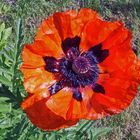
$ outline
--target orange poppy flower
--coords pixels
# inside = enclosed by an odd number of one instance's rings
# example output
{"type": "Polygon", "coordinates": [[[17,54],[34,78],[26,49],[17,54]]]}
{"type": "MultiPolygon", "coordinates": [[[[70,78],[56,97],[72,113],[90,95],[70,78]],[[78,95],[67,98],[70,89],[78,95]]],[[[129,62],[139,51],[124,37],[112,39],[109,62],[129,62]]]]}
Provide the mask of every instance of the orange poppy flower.
{"type": "Polygon", "coordinates": [[[140,82],[140,65],[132,49],[132,43],[131,45],[132,36],[131,32],[127,30],[121,22],[117,21],[113,22],[109,22],[102,20],[96,12],[90,9],[83,8],[78,13],[74,10],[63,12],[57,12],[47,19],[44,20],[39,28],[33,44],[27,45],[24,46],[22,54],[23,63],[21,67],[21,70],[24,76],[24,86],[29,94],[29,96],[21,105],[26,112],[33,124],[45,130],[58,129],[70,126],[76,123],[80,119],[97,119],[119,113],[125,109],[131,102],[137,93],[138,85],[140,82]]]}

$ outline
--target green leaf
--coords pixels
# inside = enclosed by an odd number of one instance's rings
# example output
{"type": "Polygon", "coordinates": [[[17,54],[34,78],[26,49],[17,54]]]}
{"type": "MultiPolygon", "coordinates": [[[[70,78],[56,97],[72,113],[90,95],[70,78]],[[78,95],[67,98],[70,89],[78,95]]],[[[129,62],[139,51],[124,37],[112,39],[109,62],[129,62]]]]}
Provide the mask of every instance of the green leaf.
{"type": "Polygon", "coordinates": [[[76,134],[76,138],[80,138],[84,136],[87,131],[88,130],[93,126],[94,122],[95,121],[92,121],[86,120],[84,124],[83,122],[82,126],[81,124],[80,127],[77,131],[76,134]]]}
{"type": "Polygon", "coordinates": [[[4,23],[0,25],[0,51],[4,50],[2,49],[6,47],[8,43],[8,39],[10,36],[12,32],[12,27],[6,28],[5,29],[5,24],[4,23]]]}
{"type": "Polygon", "coordinates": [[[2,83],[7,86],[10,86],[11,84],[11,82],[5,77],[1,75],[0,76],[0,83],[2,83]]]}
{"type": "Polygon", "coordinates": [[[9,100],[9,98],[7,97],[0,97],[0,102],[9,100]]]}
{"type": "Polygon", "coordinates": [[[1,102],[0,105],[0,112],[9,112],[10,109],[10,105],[5,103],[6,102],[1,102]]]}
{"type": "Polygon", "coordinates": [[[0,26],[0,42],[2,37],[2,32],[3,32],[5,28],[5,24],[3,22],[0,26]]]}
{"type": "Polygon", "coordinates": [[[17,88],[18,88],[16,84],[17,73],[18,69],[17,71],[18,68],[18,64],[20,64],[18,62],[20,54],[22,49],[20,48],[22,48],[21,45],[23,40],[21,39],[23,39],[22,32],[22,22],[20,18],[17,23],[16,32],[16,38],[14,50],[14,56],[13,54],[14,59],[12,65],[12,92],[16,93],[17,92],[17,88]]]}
{"type": "MultiPolygon", "coordinates": [[[[28,130],[29,124],[25,116],[23,115],[22,115],[19,121],[15,124],[14,123],[14,127],[13,125],[11,129],[10,130],[12,131],[8,131],[6,135],[6,138],[4,139],[17,140],[22,140],[20,139],[24,140],[21,138],[24,137],[26,134],[23,132],[26,131],[27,128],[28,130]]],[[[16,117],[15,115],[14,117],[16,117]]]]}
{"type": "Polygon", "coordinates": [[[14,101],[16,101],[16,97],[14,96],[12,92],[10,92],[6,86],[2,85],[0,88],[0,98],[9,98],[9,100],[14,101]]]}
{"type": "MultiPolygon", "coordinates": [[[[7,68],[1,66],[0,69],[0,73],[5,73],[5,72],[9,74],[10,74],[10,70],[7,68]]],[[[1,65],[1,64],[0,63],[0,65],[1,65]]]]}
{"type": "Polygon", "coordinates": [[[8,27],[10,28],[5,29],[3,37],[3,40],[7,40],[10,35],[11,35],[12,31],[12,27],[8,27]]]}
{"type": "Polygon", "coordinates": [[[92,139],[95,140],[100,136],[101,136],[111,131],[113,129],[111,128],[96,128],[92,130],[92,139]]]}

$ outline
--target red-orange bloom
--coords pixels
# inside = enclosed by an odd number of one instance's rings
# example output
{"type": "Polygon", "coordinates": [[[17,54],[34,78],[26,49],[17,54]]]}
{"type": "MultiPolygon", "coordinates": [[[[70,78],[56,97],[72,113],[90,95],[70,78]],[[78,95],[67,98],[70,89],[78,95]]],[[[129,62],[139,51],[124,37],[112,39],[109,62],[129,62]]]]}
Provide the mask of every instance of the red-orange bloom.
{"type": "Polygon", "coordinates": [[[21,105],[27,114],[32,123],[45,130],[58,129],[74,125],[80,119],[97,119],[119,113],[127,107],[135,96],[137,92],[138,85],[140,82],[140,65],[132,49],[132,33],[126,29],[120,21],[112,22],[103,21],[96,12],[90,9],[86,9],[84,8],[77,12],[73,10],[65,12],[57,12],[47,19],[44,20],[39,28],[33,44],[27,45],[24,46],[22,54],[23,63],[21,67],[21,70],[24,76],[24,86],[28,93],[30,93],[28,98],[21,105]]]}

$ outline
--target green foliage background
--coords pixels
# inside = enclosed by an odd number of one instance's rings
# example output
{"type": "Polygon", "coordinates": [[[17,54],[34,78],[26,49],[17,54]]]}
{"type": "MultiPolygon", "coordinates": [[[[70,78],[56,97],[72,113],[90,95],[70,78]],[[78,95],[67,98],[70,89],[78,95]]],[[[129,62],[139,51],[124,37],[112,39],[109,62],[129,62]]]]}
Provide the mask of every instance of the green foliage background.
{"type": "MultiPolygon", "coordinates": [[[[116,1],[112,0],[51,0],[2,0],[0,3],[0,140],[71,140],[93,140],[97,139],[126,140],[137,140],[140,136],[137,134],[131,132],[127,133],[125,130],[123,135],[118,133],[123,133],[123,129],[126,130],[127,123],[130,118],[137,119],[138,123],[140,123],[140,120],[136,117],[140,117],[140,113],[135,117],[135,113],[130,110],[116,116],[96,121],[81,120],[78,125],[67,129],[63,129],[58,131],[45,132],[39,129],[32,125],[20,107],[21,103],[27,94],[23,87],[22,81],[23,81],[22,75],[19,69],[22,62],[21,57],[22,46],[24,43],[28,43],[32,42],[36,32],[37,28],[43,19],[46,18],[53,13],[57,11],[64,11],[68,9],[79,9],[82,7],[86,7],[91,8],[98,11],[106,20],[114,20],[119,19],[123,21],[127,27],[132,30],[133,34],[133,47],[136,51],[139,58],[140,46],[140,0],[120,0],[116,1]],[[107,132],[111,132],[109,133],[106,135],[107,132]],[[118,127],[120,130],[119,132],[118,127]]],[[[136,100],[134,103],[135,109],[140,109],[137,107],[140,103],[136,100]]],[[[137,132],[140,134],[140,131],[137,132]]]]}

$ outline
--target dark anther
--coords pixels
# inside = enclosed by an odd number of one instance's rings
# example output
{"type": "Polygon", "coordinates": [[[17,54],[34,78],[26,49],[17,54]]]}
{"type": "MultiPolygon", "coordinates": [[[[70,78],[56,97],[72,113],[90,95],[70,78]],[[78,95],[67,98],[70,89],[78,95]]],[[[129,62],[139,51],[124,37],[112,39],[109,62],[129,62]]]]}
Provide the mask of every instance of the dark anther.
{"type": "Polygon", "coordinates": [[[51,95],[53,95],[59,91],[63,88],[62,82],[60,81],[56,83],[51,86],[50,86],[48,90],[49,90],[51,95]]]}
{"type": "Polygon", "coordinates": [[[103,86],[99,84],[96,83],[93,87],[93,91],[99,93],[105,94],[105,90],[103,86]]]}
{"type": "Polygon", "coordinates": [[[102,44],[99,44],[89,49],[89,52],[93,52],[92,53],[96,58],[98,62],[99,63],[100,63],[106,59],[109,55],[109,50],[106,49],[102,50],[102,44]]]}
{"type": "Polygon", "coordinates": [[[59,63],[54,57],[50,57],[46,56],[47,57],[43,57],[44,60],[46,64],[46,67],[45,68],[47,71],[55,73],[55,72],[59,72],[59,63]]]}
{"type": "Polygon", "coordinates": [[[79,51],[80,37],[76,36],[73,38],[67,38],[63,41],[62,42],[62,48],[65,54],[67,54],[68,50],[70,50],[72,47],[77,48],[78,52],[79,51]]]}
{"type": "Polygon", "coordinates": [[[82,94],[81,93],[78,89],[74,89],[73,94],[73,98],[77,100],[78,101],[82,101],[82,94]]]}

